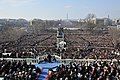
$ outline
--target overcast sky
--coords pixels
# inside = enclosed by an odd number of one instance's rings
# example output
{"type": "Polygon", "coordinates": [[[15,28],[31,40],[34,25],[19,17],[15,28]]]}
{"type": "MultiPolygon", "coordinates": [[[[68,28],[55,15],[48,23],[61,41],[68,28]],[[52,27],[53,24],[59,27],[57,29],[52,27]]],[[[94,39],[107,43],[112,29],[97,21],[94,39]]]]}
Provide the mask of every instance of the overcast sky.
{"type": "Polygon", "coordinates": [[[29,20],[34,18],[45,19],[66,19],[66,15],[68,12],[70,20],[71,19],[74,19],[85,18],[88,13],[92,13],[96,14],[97,17],[108,17],[106,16],[110,15],[110,18],[120,18],[120,0],[0,0],[0,18],[24,18],[29,20]]]}

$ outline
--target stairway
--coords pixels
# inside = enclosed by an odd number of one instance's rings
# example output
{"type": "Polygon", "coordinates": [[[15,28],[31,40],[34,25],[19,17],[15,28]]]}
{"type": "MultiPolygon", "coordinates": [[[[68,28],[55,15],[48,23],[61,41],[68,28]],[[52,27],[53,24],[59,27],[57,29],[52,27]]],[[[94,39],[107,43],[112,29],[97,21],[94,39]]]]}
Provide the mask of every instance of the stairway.
{"type": "Polygon", "coordinates": [[[41,69],[42,69],[42,71],[38,79],[39,80],[46,80],[48,73],[49,69],[52,68],[56,67],[62,64],[58,62],[47,63],[49,62],[43,62],[39,64],[35,64],[35,66],[41,69]]]}
{"type": "Polygon", "coordinates": [[[48,70],[50,69],[44,68],[43,67],[42,74],[41,72],[40,76],[38,80],[46,80],[47,74],[48,76],[48,70]]]}

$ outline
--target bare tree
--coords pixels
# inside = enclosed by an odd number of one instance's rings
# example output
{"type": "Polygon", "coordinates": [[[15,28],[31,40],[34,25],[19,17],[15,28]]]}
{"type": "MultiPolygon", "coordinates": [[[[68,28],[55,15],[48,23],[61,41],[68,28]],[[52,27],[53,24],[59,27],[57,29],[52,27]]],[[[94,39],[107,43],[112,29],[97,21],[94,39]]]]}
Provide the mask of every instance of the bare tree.
{"type": "Polygon", "coordinates": [[[91,14],[91,13],[87,15],[86,19],[89,20],[97,17],[96,16],[95,14],[91,14]]]}

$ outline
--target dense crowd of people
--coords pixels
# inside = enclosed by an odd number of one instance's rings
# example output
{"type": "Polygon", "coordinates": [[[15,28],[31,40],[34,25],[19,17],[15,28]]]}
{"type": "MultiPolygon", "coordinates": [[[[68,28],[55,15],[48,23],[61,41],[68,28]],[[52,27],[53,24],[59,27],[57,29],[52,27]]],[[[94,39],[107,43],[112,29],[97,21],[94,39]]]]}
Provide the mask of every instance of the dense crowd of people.
{"type": "Polygon", "coordinates": [[[120,80],[120,62],[116,63],[112,62],[104,62],[100,61],[102,62],[93,62],[87,65],[79,63],[72,62],[66,65],[67,64],[63,64],[57,67],[55,71],[55,68],[49,70],[49,71],[48,75],[47,80],[120,80]]]}
{"type": "MultiPolygon", "coordinates": [[[[100,34],[94,34],[88,30],[70,30],[66,30],[64,31],[65,37],[65,39],[64,39],[67,44],[66,47],[66,51],[63,52],[63,54],[62,58],[66,59],[67,58],[71,59],[75,58],[79,59],[84,58],[91,58],[95,59],[96,58],[108,59],[112,58],[110,57],[119,59],[120,58],[119,51],[120,53],[119,45],[116,46],[113,41],[113,39],[111,35],[110,35],[108,31],[102,31],[102,33],[100,34]],[[118,55],[116,54],[111,54],[112,51],[119,53],[118,55]],[[108,33],[105,33],[106,32],[108,33]]],[[[59,53],[59,50],[56,50],[57,34],[56,32],[52,32],[48,31],[46,32],[35,34],[26,34],[20,37],[14,41],[10,41],[7,39],[2,40],[2,38],[1,37],[0,44],[0,53],[2,53],[6,52],[4,50],[6,49],[8,53],[12,53],[13,54],[9,57],[17,57],[22,58],[31,57],[35,57],[39,55],[41,56],[48,52],[51,53],[59,53]],[[4,41],[5,40],[7,41],[4,41]]],[[[0,54],[0,57],[3,57],[2,54],[0,54]]]]}
{"type": "Polygon", "coordinates": [[[36,69],[35,65],[30,64],[32,63],[29,64],[25,61],[18,61],[20,62],[14,61],[0,60],[0,77],[4,77],[4,80],[38,80],[39,77],[41,72],[41,69],[37,67],[36,69]]]}
{"type": "MultiPolygon", "coordinates": [[[[39,57],[39,60],[44,57],[44,60],[39,61],[39,63],[45,62],[48,63],[58,62],[55,57],[52,58],[51,54],[55,54],[58,55],[63,59],[113,59],[120,60],[120,45],[119,40],[117,43],[118,37],[116,41],[114,40],[116,39],[112,32],[109,32],[108,27],[104,30],[91,30],[85,29],[71,30],[67,29],[67,28],[63,30],[64,36],[64,41],[66,42],[65,49],[66,50],[60,50],[56,48],[57,46],[57,30],[52,29],[52,27],[57,27],[58,29],[60,22],[61,21],[54,23],[54,21],[49,21],[51,22],[45,21],[45,22],[40,20],[41,24],[33,22],[31,23],[34,23],[34,26],[30,26],[30,28],[29,29],[25,28],[15,28],[7,27],[1,31],[0,32],[0,59],[1,57],[0,64],[0,77],[4,77],[4,80],[38,80],[39,77],[42,72],[42,70],[31,63],[27,63],[27,61],[15,61],[5,60],[2,58],[33,58],[38,59],[39,57]],[[46,26],[46,28],[43,28],[42,26],[46,26]],[[47,57],[44,55],[49,54],[47,57]],[[42,27],[38,26],[38,25],[42,25],[40,26],[42,27]],[[43,24],[46,23],[47,25],[43,24]]],[[[82,61],[85,63],[79,62],[75,62],[65,63],[54,68],[49,69],[48,73],[47,80],[120,80],[120,62],[115,62],[97,61],[89,63],[82,61]]],[[[24,21],[22,22],[25,22],[17,26],[24,26],[24,24],[28,24],[28,22],[24,21]]],[[[76,22],[73,26],[78,25],[76,22]]],[[[9,27],[11,25],[5,24],[9,27]]],[[[13,27],[16,26],[15,24],[13,27]]],[[[69,27],[71,27],[70,24],[69,27]]]]}

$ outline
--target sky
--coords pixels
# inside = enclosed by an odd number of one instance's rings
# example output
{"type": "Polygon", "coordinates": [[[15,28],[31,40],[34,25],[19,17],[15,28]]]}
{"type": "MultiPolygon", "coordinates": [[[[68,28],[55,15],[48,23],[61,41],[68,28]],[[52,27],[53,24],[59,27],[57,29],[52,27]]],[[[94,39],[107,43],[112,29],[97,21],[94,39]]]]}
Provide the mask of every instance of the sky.
{"type": "Polygon", "coordinates": [[[120,0],[0,0],[0,18],[15,18],[13,19],[23,18],[29,20],[36,18],[42,19],[46,20],[45,19],[49,20],[52,19],[66,19],[67,17],[67,12],[68,14],[69,19],[77,19],[84,18],[88,15],[86,14],[92,13],[96,15],[96,16],[100,18],[103,17],[107,17],[109,15],[112,19],[116,18],[120,18],[120,0]]]}

